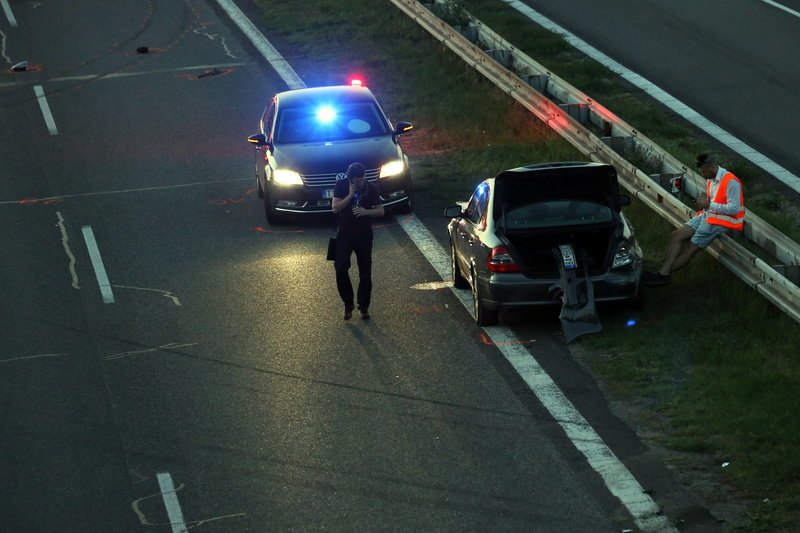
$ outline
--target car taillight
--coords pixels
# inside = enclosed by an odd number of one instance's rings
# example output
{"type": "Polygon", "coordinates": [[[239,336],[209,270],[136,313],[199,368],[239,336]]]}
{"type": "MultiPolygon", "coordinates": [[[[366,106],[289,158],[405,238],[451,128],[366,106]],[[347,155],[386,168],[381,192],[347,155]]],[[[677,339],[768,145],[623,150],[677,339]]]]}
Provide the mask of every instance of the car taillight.
{"type": "Polygon", "coordinates": [[[487,260],[487,267],[490,272],[519,272],[520,270],[519,266],[513,260],[507,247],[503,245],[497,246],[492,249],[487,260]]]}

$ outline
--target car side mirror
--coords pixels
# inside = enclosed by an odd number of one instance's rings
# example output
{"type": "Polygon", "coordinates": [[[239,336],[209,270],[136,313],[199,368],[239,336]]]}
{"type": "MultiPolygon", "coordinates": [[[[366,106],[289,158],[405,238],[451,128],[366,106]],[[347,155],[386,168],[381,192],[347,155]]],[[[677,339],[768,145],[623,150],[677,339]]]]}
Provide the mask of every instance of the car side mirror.
{"type": "Polygon", "coordinates": [[[413,130],[414,126],[411,123],[407,122],[398,122],[395,129],[395,134],[400,135],[408,132],[412,130],[413,130]]]}
{"type": "Polygon", "coordinates": [[[619,196],[619,205],[622,207],[627,206],[631,204],[631,200],[630,196],[622,194],[620,195],[619,196]]]}
{"type": "Polygon", "coordinates": [[[258,147],[262,147],[268,145],[265,134],[260,133],[258,134],[253,134],[248,137],[248,142],[258,147]]]}
{"type": "Polygon", "coordinates": [[[463,211],[461,205],[454,205],[447,207],[444,211],[444,216],[448,218],[455,218],[459,217],[463,215],[463,211]]]}

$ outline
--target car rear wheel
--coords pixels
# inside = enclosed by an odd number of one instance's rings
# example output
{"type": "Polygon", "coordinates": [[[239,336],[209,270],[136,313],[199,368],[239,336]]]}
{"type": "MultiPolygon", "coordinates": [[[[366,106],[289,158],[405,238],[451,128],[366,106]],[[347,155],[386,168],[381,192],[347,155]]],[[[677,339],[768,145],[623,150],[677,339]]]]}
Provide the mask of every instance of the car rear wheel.
{"type": "Polygon", "coordinates": [[[451,276],[453,284],[455,288],[465,289],[469,287],[469,283],[462,273],[458,265],[455,248],[451,242],[451,276]]]}
{"type": "Polygon", "coordinates": [[[487,308],[484,304],[476,274],[473,271],[472,282],[472,289],[474,312],[476,322],[480,327],[495,325],[498,321],[498,311],[487,308]]]}
{"type": "Polygon", "coordinates": [[[286,215],[277,211],[275,205],[272,194],[266,193],[264,196],[264,201],[265,213],[267,221],[270,225],[281,225],[286,223],[287,219],[286,215]]]}

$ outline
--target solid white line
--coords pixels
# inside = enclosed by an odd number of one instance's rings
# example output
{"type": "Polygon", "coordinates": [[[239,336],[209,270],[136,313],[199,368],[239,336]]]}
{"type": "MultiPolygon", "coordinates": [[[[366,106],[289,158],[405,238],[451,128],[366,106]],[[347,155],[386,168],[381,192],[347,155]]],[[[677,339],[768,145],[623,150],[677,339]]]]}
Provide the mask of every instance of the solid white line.
{"type": "MultiPolygon", "coordinates": [[[[659,507],[580,413],[568,399],[527,348],[519,343],[517,338],[509,328],[497,326],[483,328],[484,331],[554,419],[563,429],[574,446],[583,453],[591,467],[601,476],[610,492],[619,499],[632,515],[638,528],[645,532],[676,532],[666,517],[660,514],[659,507]]],[[[444,281],[450,278],[450,258],[427,229],[414,215],[399,218],[399,223],[444,281]]],[[[473,310],[471,291],[450,288],[472,316],[473,310]]]]}
{"type": "Polygon", "coordinates": [[[290,89],[304,88],[306,85],[299,76],[289,64],[266,38],[263,34],[244,14],[231,0],[217,0],[218,4],[230,17],[233,21],[250,40],[261,54],[268,61],[290,89]]]}
{"type": "Polygon", "coordinates": [[[796,11],[785,6],[779,3],[772,0],[760,0],[763,2],[779,9],[783,11],[796,17],[800,18],[800,12],[796,11]]]}
{"type": "Polygon", "coordinates": [[[168,516],[173,533],[186,533],[188,531],[179,502],[171,475],[168,473],[157,473],[157,477],[162,496],[164,501],[168,516]]]}
{"type": "Polygon", "coordinates": [[[51,135],[58,135],[58,131],[43,89],[40,85],[34,86],[34,91],[49,131],[51,135]]]}
{"type": "Polygon", "coordinates": [[[4,11],[11,27],[17,27],[18,25],[10,6],[7,0],[0,0],[0,4],[2,4],[3,11],[4,11]]]}
{"type": "Polygon", "coordinates": [[[92,263],[98,282],[102,297],[104,303],[115,303],[114,297],[103,263],[91,226],[83,226],[82,231],[92,263]]]}
{"type": "Polygon", "coordinates": [[[648,80],[633,72],[519,0],[502,0],[513,8],[543,27],[562,36],[570,44],[644,91],[667,107],[716,139],[741,156],[760,167],[794,190],[800,193],[800,178],[785,168],[701,115],[696,111],[648,80]]]}

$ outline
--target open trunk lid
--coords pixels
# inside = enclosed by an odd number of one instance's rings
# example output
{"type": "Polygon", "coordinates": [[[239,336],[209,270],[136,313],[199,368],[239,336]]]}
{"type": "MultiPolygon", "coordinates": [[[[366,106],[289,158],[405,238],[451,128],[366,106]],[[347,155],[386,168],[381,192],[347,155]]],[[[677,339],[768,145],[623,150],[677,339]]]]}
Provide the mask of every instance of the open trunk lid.
{"type": "Polygon", "coordinates": [[[560,163],[521,167],[503,172],[495,178],[495,188],[493,214],[498,235],[509,244],[512,255],[528,276],[559,276],[559,263],[551,251],[559,246],[567,244],[573,247],[590,275],[606,271],[614,254],[613,246],[622,230],[619,212],[621,205],[616,171],[612,166],[595,163],[560,163]]]}

